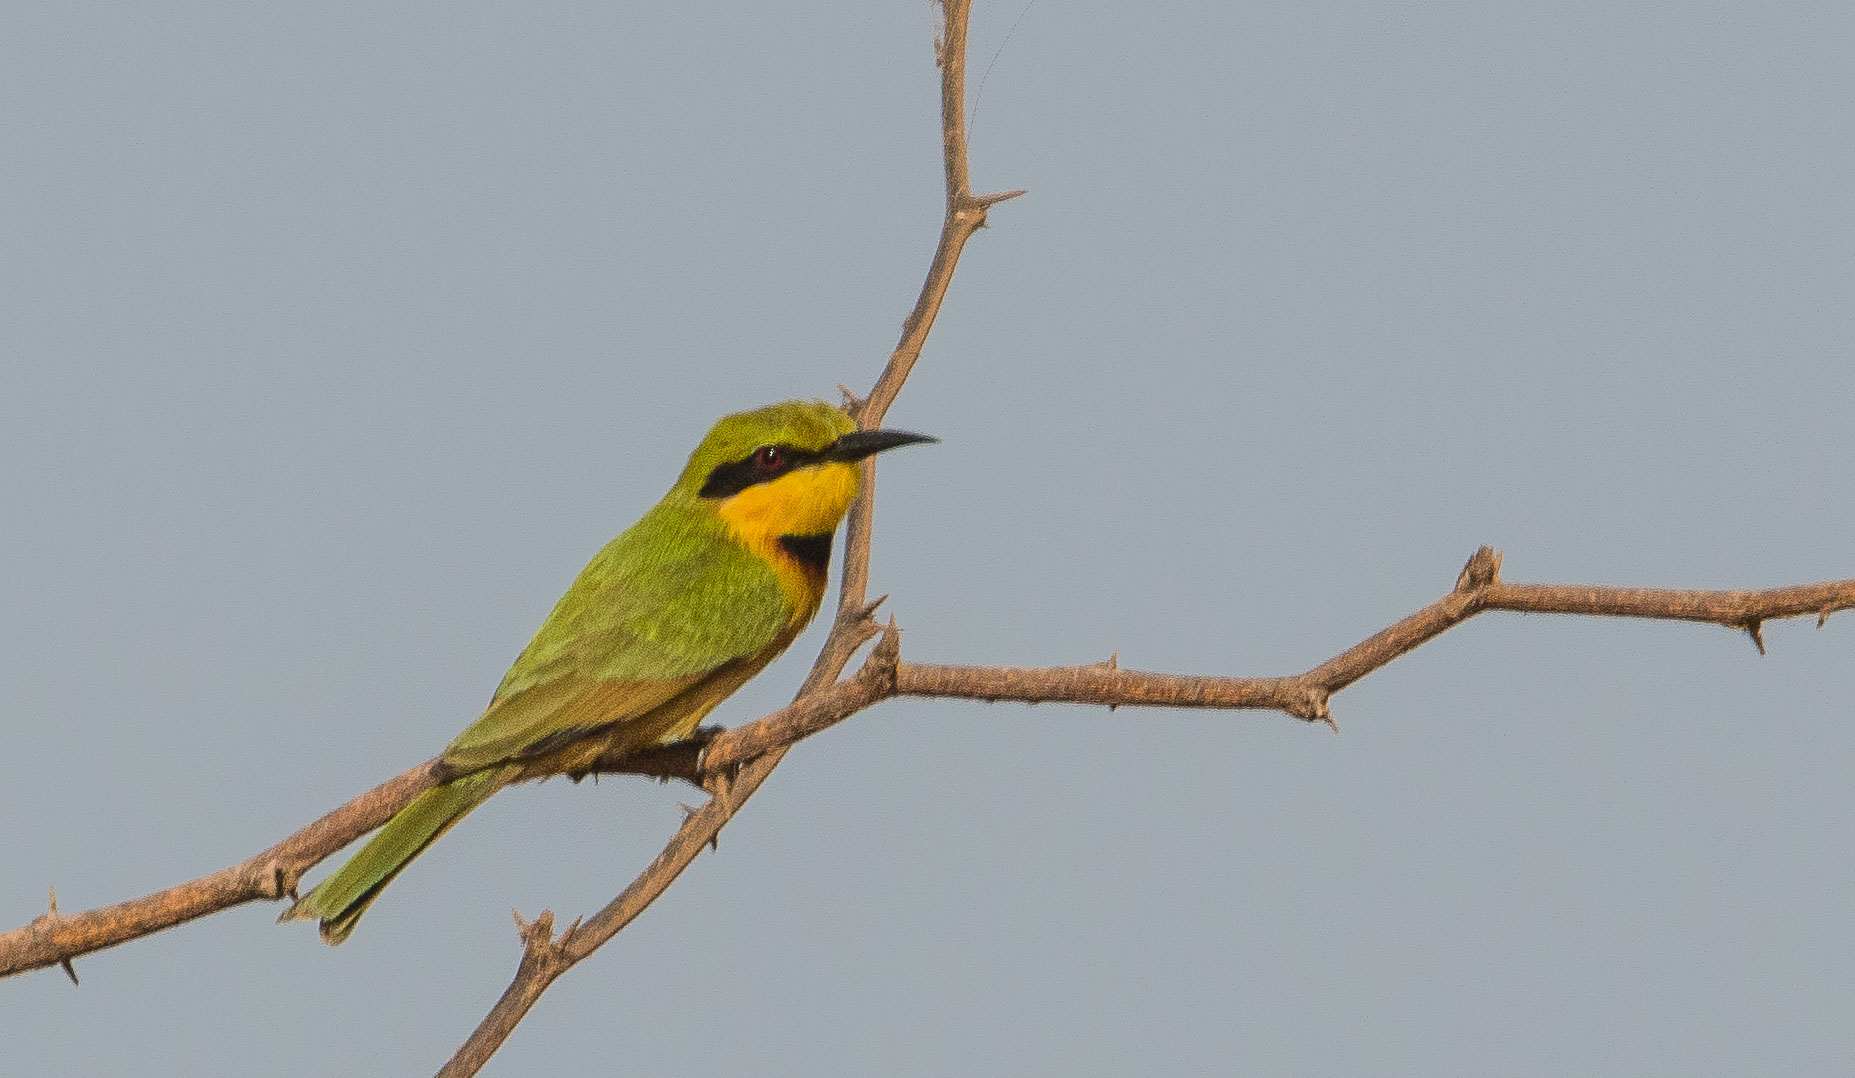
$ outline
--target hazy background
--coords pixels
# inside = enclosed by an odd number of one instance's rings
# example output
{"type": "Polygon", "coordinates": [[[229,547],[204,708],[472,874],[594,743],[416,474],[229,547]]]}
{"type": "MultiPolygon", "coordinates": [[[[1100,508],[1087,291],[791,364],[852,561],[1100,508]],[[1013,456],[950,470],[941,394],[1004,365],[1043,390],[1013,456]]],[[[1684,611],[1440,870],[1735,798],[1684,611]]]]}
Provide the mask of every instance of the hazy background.
{"type": "MultiPolygon", "coordinates": [[[[0,36],[0,923],[117,901],[234,863],[440,747],[468,722],[583,560],[658,498],[710,421],[729,410],[871,384],[919,287],[942,211],[932,8],[917,1],[822,5],[8,5],[0,36]]],[[[944,441],[884,457],[873,576],[920,661],[1079,663],[1254,675],[1298,672],[1443,593],[1478,543],[1503,548],[1511,580],[1757,587],[1854,575],[1855,28],[1844,5],[1295,5],[980,4],[971,45],[976,189],[1030,188],[973,241],[920,366],[889,419],[944,441]]],[[[1854,1069],[1855,616],[1768,626],[1769,657],[1720,627],[1487,615],[1339,696],[1340,736],[1278,716],[895,701],[806,744],[654,910],[548,992],[488,1075],[1825,1074],[1854,1069]]],[[[408,871],[339,951],[254,905],[78,961],[79,990],[55,969],[0,983],[0,1069],[22,1075],[421,1075],[440,1066],[505,987],[520,953],[508,910],[590,913],[632,879],[674,827],[690,790],[611,780],[505,792],[408,871]]],[[[786,700],[821,638],[817,630],[716,717],[737,724],[786,700]]]]}

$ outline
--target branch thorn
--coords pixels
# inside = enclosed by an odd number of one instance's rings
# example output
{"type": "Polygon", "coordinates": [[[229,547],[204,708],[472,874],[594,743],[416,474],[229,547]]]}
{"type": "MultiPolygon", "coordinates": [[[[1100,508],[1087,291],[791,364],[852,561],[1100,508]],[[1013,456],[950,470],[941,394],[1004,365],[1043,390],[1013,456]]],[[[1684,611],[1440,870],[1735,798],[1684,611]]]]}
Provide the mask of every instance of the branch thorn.
{"type": "Polygon", "coordinates": [[[1832,611],[1831,607],[1825,607],[1818,613],[1817,624],[1817,628],[1820,629],[1824,627],[1827,619],[1832,611]]]}
{"type": "Polygon", "coordinates": [[[981,210],[997,204],[1014,199],[1028,193],[1028,189],[1014,189],[993,194],[971,197],[969,204],[981,210]]]}
{"type": "Polygon", "coordinates": [[[894,666],[899,662],[900,646],[899,637],[901,630],[893,614],[891,614],[887,624],[880,629],[881,638],[872,653],[871,660],[888,668],[892,679],[894,666]]]}
{"type": "Polygon", "coordinates": [[[736,768],[724,768],[708,776],[703,785],[711,795],[711,804],[719,805],[722,815],[721,821],[709,837],[708,844],[712,851],[718,852],[720,830],[730,822],[734,813],[732,794],[736,768]]]}
{"type": "Polygon", "coordinates": [[[1754,618],[1747,620],[1742,626],[1751,638],[1761,656],[1766,655],[1766,647],[1762,637],[1762,619],[1754,618]]]}
{"type": "MultiPolygon", "coordinates": [[[[48,912],[42,917],[48,925],[60,919],[55,887],[49,887],[48,892],[48,912]]],[[[60,958],[59,964],[73,985],[77,986],[79,982],[70,957],[60,958]]]]}
{"type": "Polygon", "coordinates": [[[1325,723],[1336,735],[1339,730],[1330,708],[1331,692],[1323,687],[1316,686],[1306,689],[1300,699],[1292,701],[1284,710],[1308,723],[1325,723]]]}

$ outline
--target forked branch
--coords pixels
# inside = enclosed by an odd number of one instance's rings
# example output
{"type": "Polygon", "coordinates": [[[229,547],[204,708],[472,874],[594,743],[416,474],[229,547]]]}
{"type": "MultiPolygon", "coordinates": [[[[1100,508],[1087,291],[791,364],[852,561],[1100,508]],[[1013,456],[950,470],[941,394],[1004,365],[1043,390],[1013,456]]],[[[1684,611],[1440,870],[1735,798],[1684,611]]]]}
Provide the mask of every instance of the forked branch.
{"type": "MultiPolygon", "coordinates": [[[[726,732],[708,731],[704,740],[645,754],[597,761],[594,774],[644,774],[706,784],[739,768],[729,799],[736,809],[759,784],[752,777],[787,747],[894,695],[1134,706],[1278,710],[1307,720],[1330,721],[1329,697],[1380,667],[1478,613],[1490,610],[1703,621],[1746,632],[1766,621],[1815,614],[1820,625],[1831,613],[1855,607],[1855,579],[1762,590],[1672,590],[1513,583],[1498,580],[1498,555],[1484,547],[1469,563],[1451,593],[1299,676],[1253,678],[1207,677],[1126,670],[1110,662],[1051,669],[902,663],[893,630],[855,676],[803,694],[788,707],[726,732]]],[[[203,878],[117,905],[67,915],[53,909],[26,925],[0,935],[0,976],[68,963],[72,959],[247,902],[285,897],[306,870],[374,828],[446,774],[433,759],[371,789],[258,855],[203,878]]],[[[717,833],[727,817],[697,814],[684,824],[691,858],[717,833]]],[[[856,639],[878,631],[859,606],[856,639]]],[[[670,865],[654,863],[645,874],[654,882],[670,865]]],[[[627,893],[635,902],[648,890],[627,893]]]]}
{"type": "MultiPolygon", "coordinates": [[[[892,621],[857,674],[822,688],[808,688],[789,706],[736,729],[714,734],[680,777],[721,791],[689,817],[664,851],[619,897],[584,924],[577,923],[556,939],[547,934],[551,913],[521,924],[526,953],[510,988],[439,1078],[474,1074],[551,981],[611,938],[650,904],[719,832],[791,745],[892,696],[912,696],[1129,706],[1272,710],[1331,725],[1330,697],[1358,680],[1482,611],[1501,610],[1706,621],[1741,630],[1772,619],[1815,614],[1820,625],[1834,611],[1855,607],[1855,579],[1773,589],[1721,591],[1619,588],[1546,584],[1509,584],[1499,579],[1500,555],[1485,545],[1467,562],[1450,593],[1303,674],[1285,677],[1241,678],[1167,674],[1121,669],[1113,660],[1082,667],[1036,668],[915,664],[900,661],[899,633],[892,621]]],[[[631,770],[636,758],[600,761],[597,767],[631,770]]],[[[876,630],[860,608],[858,624],[863,638],[876,630]]]]}
{"type": "MultiPolygon", "coordinates": [[[[793,704],[731,731],[704,731],[701,739],[640,754],[597,760],[590,773],[683,778],[709,789],[712,798],[691,813],[653,862],[605,908],[555,935],[553,913],[516,921],[525,949],[514,979],[496,1005],[439,1074],[443,1078],[475,1074],[553,981],[617,934],[671,884],[768,778],[790,746],[891,696],[1281,711],[1311,722],[1332,724],[1331,697],[1368,674],[1484,610],[1706,621],[1747,632],[1763,653],[1761,626],[1767,620],[1815,614],[1820,626],[1831,612],[1855,607],[1855,579],[1758,591],[1698,591],[1507,583],[1499,578],[1500,556],[1485,546],[1470,559],[1451,590],[1436,601],[1301,675],[1260,678],[1206,677],[1123,670],[1113,661],[1060,669],[915,664],[902,661],[898,629],[876,625],[867,592],[875,459],[864,461],[864,491],[848,517],[842,585],[831,631],[793,704]],[[840,677],[860,647],[881,636],[855,675],[840,677]]],[[[418,795],[451,775],[439,760],[431,760],[384,782],[252,858],[200,879],[114,906],[64,916],[52,900],[48,913],[0,937],[0,976],[57,965],[72,974],[71,959],[249,901],[290,896],[308,868],[379,826],[418,795]]],[[[968,0],[946,0],[937,57],[940,67],[947,210],[931,266],[895,349],[867,397],[847,402],[861,427],[878,427],[920,355],[967,240],[985,223],[988,207],[1022,193],[971,194],[963,114],[968,0]]]]}
{"type": "MultiPolygon", "coordinates": [[[[783,758],[787,746],[781,744],[726,773],[706,776],[714,796],[690,816],[651,865],[585,926],[575,925],[559,941],[549,939],[547,930],[524,927],[524,958],[513,981],[490,1013],[439,1072],[440,1078],[459,1078],[477,1073],[547,986],[566,969],[612,937],[672,883],[704,845],[713,845],[726,821],[764,783],[783,758]]],[[[904,323],[900,339],[867,398],[848,401],[851,414],[863,430],[878,427],[915,364],[938,313],[967,240],[985,223],[988,207],[1022,192],[1013,192],[976,199],[971,194],[964,112],[966,40],[971,0],[941,0],[942,22],[936,47],[941,76],[941,100],[946,209],[939,240],[918,299],[904,323]]],[[[874,632],[867,592],[876,461],[872,456],[863,461],[861,493],[849,512],[839,601],[832,629],[795,700],[794,708],[834,683],[856,651],[874,632]]],[[[892,655],[896,643],[891,630],[886,649],[892,655]]]]}

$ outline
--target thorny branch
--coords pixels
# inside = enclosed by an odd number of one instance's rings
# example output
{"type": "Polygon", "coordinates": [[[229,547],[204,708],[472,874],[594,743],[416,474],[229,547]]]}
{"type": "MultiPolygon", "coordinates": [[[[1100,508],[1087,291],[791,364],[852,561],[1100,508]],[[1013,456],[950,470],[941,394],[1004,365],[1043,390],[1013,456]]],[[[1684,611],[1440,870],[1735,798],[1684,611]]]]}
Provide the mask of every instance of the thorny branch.
{"type": "MultiPolygon", "coordinates": [[[[669,886],[705,845],[713,845],[732,813],[758,790],[785,756],[783,744],[729,772],[704,775],[712,799],[691,814],[652,864],[586,925],[574,924],[558,939],[551,938],[551,920],[545,912],[531,924],[521,924],[525,953],[514,980],[479,1026],[438,1073],[439,1078],[459,1078],[476,1074],[548,985],[564,971],[615,935],[669,886]]],[[[965,243],[985,222],[988,207],[1022,192],[975,198],[971,193],[964,114],[965,56],[970,0],[943,0],[937,59],[941,71],[943,152],[946,178],[946,211],[940,237],[918,300],[905,321],[900,340],[867,398],[848,401],[852,416],[864,430],[878,427],[918,358],[944,298],[965,243]]],[[[836,680],[857,649],[874,634],[873,605],[866,602],[876,463],[873,457],[863,461],[861,493],[849,512],[839,600],[833,626],[792,706],[800,706],[836,680]]],[[[877,654],[894,655],[897,647],[893,625],[877,654]]]]}
{"type": "MultiPolygon", "coordinates": [[[[1123,670],[1113,661],[1066,668],[951,666],[902,662],[897,627],[876,625],[867,595],[874,474],[873,458],[864,461],[864,492],[849,514],[842,585],[831,632],[793,704],[731,731],[704,730],[696,740],[630,756],[598,760],[589,773],[646,775],[687,780],[709,789],[712,798],[690,815],[653,862],[606,907],[555,936],[552,912],[517,922],[525,950],[514,979],[499,1001],[441,1072],[440,1078],[475,1075],[555,978],[616,935],[665,890],[768,778],[791,745],[888,698],[907,696],[1138,706],[1273,710],[1332,726],[1331,696],[1475,614],[1490,610],[1704,621],[1747,632],[1762,654],[1764,621],[1814,614],[1820,626],[1831,612],[1855,607],[1855,579],[1764,590],[1703,591],[1506,583],[1499,578],[1500,556],[1487,546],[1476,552],[1445,596],[1301,675],[1258,678],[1206,677],[1123,670]],[[877,636],[879,640],[855,675],[839,677],[857,650],[877,636]]],[[[77,981],[71,959],[250,901],[291,896],[305,871],[379,826],[420,793],[446,780],[450,771],[434,758],[367,791],[256,856],[205,877],[117,905],[65,916],[51,894],[47,913],[0,937],[0,977],[56,965],[77,981]]],[[[913,368],[946,293],[962,249],[994,205],[1022,191],[975,197],[970,190],[963,113],[966,30],[970,0],[943,0],[944,20],[938,46],[948,210],[924,286],[888,363],[866,399],[846,394],[853,415],[865,429],[878,426],[913,368]]]]}
{"type": "MultiPolygon", "coordinates": [[[[852,611],[861,640],[881,632],[885,639],[853,677],[801,693],[792,705],[729,731],[704,730],[701,739],[644,754],[596,761],[592,774],[643,774],[706,784],[738,767],[729,802],[737,809],[746,798],[753,769],[789,746],[892,696],[911,696],[1135,706],[1278,710],[1311,721],[1332,722],[1328,700],[1345,687],[1476,614],[1493,610],[1709,622],[1752,634],[1767,620],[1815,615],[1820,626],[1831,613],[1855,607],[1855,579],[1762,590],[1711,591],[1514,583],[1499,580],[1499,556],[1485,546],[1471,559],[1449,594],[1301,675],[1234,679],[1122,670],[1112,661],[1077,667],[1027,668],[919,664],[900,661],[895,631],[876,629],[861,606],[852,611]]],[[[0,935],[0,977],[47,967],[246,902],[285,897],[307,869],[378,826],[419,793],[443,780],[446,771],[435,758],[369,790],[256,856],[203,878],[114,906],[66,915],[53,907],[33,922],[0,935]]],[[[692,843],[692,857],[727,820],[719,818],[692,843]]]]}

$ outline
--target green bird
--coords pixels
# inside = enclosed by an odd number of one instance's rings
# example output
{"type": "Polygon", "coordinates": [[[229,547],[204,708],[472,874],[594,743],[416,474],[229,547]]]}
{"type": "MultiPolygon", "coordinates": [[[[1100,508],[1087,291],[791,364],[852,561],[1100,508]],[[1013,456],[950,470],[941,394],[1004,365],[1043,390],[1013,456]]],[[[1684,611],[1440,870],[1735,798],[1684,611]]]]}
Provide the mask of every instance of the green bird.
{"type": "Polygon", "coordinates": [[[348,938],[364,911],[408,863],[466,814],[507,784],[558,774],[584,772],[598,756],[686,740],[709,712],[785,650],[820,609],[834,533],[860,488],[860,460],[882,450],[935,438],[896,430],[859,431],[845,411],[824,401],[790,401],[724,417],[709,431],[666,496],[630,528],[604,547],[580,573],[502,680],[484,713],[456,737],[441,755],[454,777],[415,798],[339,869],[297,900],[278,920],[317,919],[323,941],[335,945],[348,938]]]}

